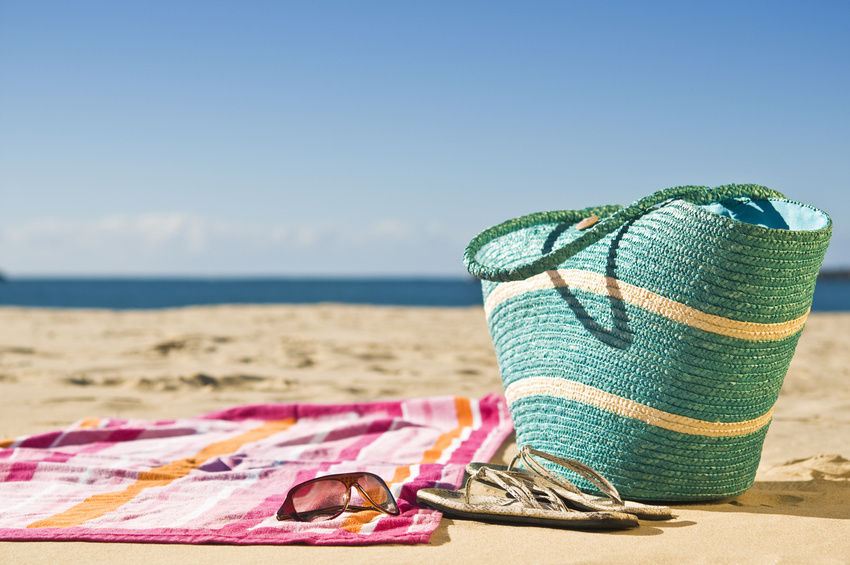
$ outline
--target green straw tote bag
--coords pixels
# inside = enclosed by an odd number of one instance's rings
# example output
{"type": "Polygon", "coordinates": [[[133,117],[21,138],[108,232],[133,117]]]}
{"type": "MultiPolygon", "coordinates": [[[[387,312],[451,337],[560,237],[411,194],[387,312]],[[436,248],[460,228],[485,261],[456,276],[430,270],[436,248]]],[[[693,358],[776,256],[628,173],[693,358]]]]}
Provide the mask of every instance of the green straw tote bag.
{"type": "MultiPolygon", "coordinates": [[[[821,210],[787,199],[780,193],[757,185],[731,185],[715,188],[686,186],[662,190],[627,207],[604,206],[579,210],[544,212],[510,220],[484,231],[471,241],[463,257],[469,272],[482,280],[485,310],[519,444],[586,463],[603,473],[626,498],[675,501],[712,499],[740,494],[752,485],[775,402],[811,304],[815,282],[831,234],[831,219],[821,210]]],[[[593,486],[568,472],[564,473],[584,489],[593,486]]]]}

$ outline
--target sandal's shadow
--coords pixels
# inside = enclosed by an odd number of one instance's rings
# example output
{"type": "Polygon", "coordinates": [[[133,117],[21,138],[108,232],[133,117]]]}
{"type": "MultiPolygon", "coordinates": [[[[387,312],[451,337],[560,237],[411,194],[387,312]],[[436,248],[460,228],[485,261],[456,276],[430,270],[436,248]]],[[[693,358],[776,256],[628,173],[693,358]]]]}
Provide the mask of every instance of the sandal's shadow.
{"type": "MultiPolygon", "coordinates": [[[[636,536],[654,536],[663,534],[663,528],[688,526],[696,524],[690,521],[670,521],[662,523],[656,523],[642,521],[639,527],[625,530],[606,530],[571,528],[546,528],[554,532],[559,531],[581,533],[597,536],[619,535],[636,536]]],[[[467,522],[475,522],[487,526],[515,528],[542,528],[542,526],[527,524],[506,524],[502,523],[464,520],[458,520],[444,516],[441,520],[439,526],[431,536],[429,544],[434,546],[442,545],[451,541],[451,537],[448,530],[450,526],[467,522]]]]}
{"type": "MultiPolygon", "coordinates": [[[[505,440],[489,462],[497,464],[507,465],[516,453],[517,451],[515,432],[512,432],[505,440]]],[[[455,520],[446,516],[443,516],[437,529],[433,532],[429,541],[429,545],[438,546],[449,542],[451,539],[449,532],[449,527],[455,523],[455,520]]]]}

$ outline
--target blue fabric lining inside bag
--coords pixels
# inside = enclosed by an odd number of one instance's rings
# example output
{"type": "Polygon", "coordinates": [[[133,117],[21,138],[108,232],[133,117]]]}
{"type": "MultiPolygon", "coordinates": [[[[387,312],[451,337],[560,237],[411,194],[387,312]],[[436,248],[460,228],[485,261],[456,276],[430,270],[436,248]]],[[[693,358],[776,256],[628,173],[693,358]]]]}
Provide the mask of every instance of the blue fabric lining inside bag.
{"type": "Polygon", "coordinates": [[[724,200],[724,201],[701,206],[708,211],[743,222],[774,229],[781,229],[799,231],[819,230],[827,226],[829,222],[828,217],[822,212],[813,208],[795,202],[779,200],[724,200]]]}

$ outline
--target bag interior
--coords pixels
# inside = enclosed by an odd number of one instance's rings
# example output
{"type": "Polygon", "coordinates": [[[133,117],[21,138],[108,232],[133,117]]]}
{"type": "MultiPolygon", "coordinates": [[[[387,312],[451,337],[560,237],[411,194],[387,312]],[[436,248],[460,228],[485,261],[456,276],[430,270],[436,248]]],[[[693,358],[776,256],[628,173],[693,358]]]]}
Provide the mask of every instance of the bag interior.
{"type": "Polygon", "coordinates": [[[719,202],[700,206],[711,212],[743,222],[774,229],[780,229],[798,231],[812,231],[824,228],[829,224],[829,217],[821,211],[796,202],[781,200],[726,200],[719,202]]]}

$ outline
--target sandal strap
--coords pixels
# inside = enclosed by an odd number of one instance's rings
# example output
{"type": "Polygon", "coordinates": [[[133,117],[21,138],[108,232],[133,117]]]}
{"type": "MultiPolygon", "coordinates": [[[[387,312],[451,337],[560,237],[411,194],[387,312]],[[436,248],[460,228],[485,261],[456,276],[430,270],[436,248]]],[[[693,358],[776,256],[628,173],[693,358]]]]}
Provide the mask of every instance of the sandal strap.
{"type": "Polygon", "coordinates": [[[555,474],[533,458],[537,457],[550,461],[580,475],[591,482],[617,506],[624,506],[624,503],[617,490],[602,474],[587,465],[575,460],[552,455],[526,445],[521,447],[519,451],[510,464],[509,469],[513,468],[517,460],[521,460],[524,465],[539,475],[565,489],[579,495],[586,497],[574,484],[564,477],[555,474]]]}
{"type": "Polygon", "coordinates": [[[475,481],[497,486],[502,489],[512,498],[531,508],[568,512],[572,511],[557,494],[554,490],[544,485],[536,484],[533,477],[519,473],[502,471],[486,467],[481,467],[467,479],[465,491],[465,500],[469,505],[471,484],[475,481]]]}

